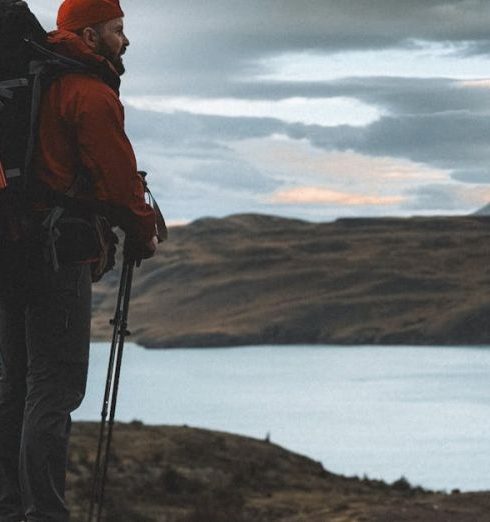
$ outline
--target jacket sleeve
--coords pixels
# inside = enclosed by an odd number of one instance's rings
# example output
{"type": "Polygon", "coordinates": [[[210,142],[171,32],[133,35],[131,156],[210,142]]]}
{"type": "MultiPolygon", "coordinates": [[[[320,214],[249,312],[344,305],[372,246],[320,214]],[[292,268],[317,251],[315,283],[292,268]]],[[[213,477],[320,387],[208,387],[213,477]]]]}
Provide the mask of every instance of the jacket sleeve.
{"type": "Polygon", "coordinates": [[[86,82],[84,90],[73,105],[75,113],[73,117],[81,162],[90,174],[92,181],[96,200],[111,209],[111,216],[115,216],[115,223],[134,239],[139,242],[148,242],[155,234],[155,211],[145,201],[143,180],[137,172],[136,160],[132,146],[124,130],[124,110],[115,92],[99,81],[94,80],[86,82]]]}

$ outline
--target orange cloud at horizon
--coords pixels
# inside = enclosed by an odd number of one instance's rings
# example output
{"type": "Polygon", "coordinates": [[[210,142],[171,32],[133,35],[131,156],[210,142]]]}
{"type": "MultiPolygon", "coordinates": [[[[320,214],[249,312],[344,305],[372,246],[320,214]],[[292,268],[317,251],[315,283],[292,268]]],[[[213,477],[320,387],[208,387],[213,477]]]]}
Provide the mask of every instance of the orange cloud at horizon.
{"type": "Polygon", "coordinates": [[[485,79],[469,80],[465,80],[459,81],[459,85],[463,87],[474,88],[482,88],[486,89],[490,88],[490,79],[489,79],[483,78],[485,79]]]}
{"type": "Polygon", "coordinates": [[[279,191],[272,195],[268,202],[278,204],[333,204],[351,206],[369,205],[376,206],[394,205],[403,202],[406,198],[399,196],[373,196],[351,193],[335,191],[319,187],[298,187],[279,191]]]}
{"type": "Polygon", "coordinates": [[[182,218],[178,219],[172,219],[166,220],[166,224],[168,228],[174,227],[178,227],[188,225],[191,221],[192,220],[182,218]]]}

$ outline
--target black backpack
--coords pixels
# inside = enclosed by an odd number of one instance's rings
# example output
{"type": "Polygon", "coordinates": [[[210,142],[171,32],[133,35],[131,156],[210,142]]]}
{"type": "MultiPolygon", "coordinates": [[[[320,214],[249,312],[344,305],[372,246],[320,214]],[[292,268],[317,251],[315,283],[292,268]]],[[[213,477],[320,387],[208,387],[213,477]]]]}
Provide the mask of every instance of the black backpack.
{"type": "Polygon", "coordinates": [[[42,93],[55,78],[67,72],[77,71],[86,71],[87,67],[80,63],[54,53],[47,44],[47,34],[26,3],[18,0],[0,0],[0,235],[15,240],[23,236],[28,206],[26,199],[32,184],[32,164],[33,154],[38,134],[38,115],[42,93]]]}

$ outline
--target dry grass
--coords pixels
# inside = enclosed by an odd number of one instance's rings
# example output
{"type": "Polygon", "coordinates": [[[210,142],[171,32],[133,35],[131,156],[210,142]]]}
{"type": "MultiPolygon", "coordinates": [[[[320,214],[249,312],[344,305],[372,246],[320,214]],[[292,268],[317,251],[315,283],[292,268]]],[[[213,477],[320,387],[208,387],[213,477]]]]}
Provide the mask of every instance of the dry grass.
{"type": "MultiPolygon", "coordinates": [[[[337,476],[327,472],[317,462],[289,452],[271,443],[234,435],[182,427],[148,427],[135,423],[128,425],[117,424],[108,484],[105,522],[399,522],[411,521],[434,522],[490,522],[490,493],[444,495],[413,488],[403,479],[392,485],[377,481],[337,476]]],[[[91,423],[79,423],[74,425],[69,472],[68,496],[73,509],[73,522],[85,522],[98,425],[91,423]]]]}

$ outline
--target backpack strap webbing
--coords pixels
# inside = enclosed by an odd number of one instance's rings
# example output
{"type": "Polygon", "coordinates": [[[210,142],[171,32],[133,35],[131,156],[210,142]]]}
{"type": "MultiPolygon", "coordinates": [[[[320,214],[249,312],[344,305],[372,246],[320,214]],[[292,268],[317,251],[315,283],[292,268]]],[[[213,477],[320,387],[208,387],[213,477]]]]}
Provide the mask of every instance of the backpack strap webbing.
{"type": "MultiPolygon", "coordinates": [[[[65,212],[66,207],[59,204],[52,208],[47,216],[41,224],[41,228],[44,233],[45,240],[44,243],[44,255],[46,260],[51,262],[55,272],[59,271],[59,262],[56,247],[56,242],[60,236],[60,232],[57,226],[58,222],[65,212]]],[[[86,180],[82,174],[78,174],[70,187],[60,198],[74,198],[86,184],[86,180]]]]}

